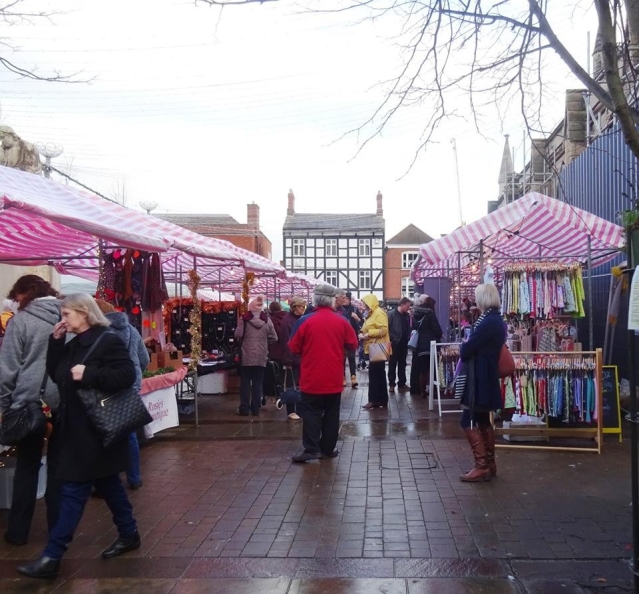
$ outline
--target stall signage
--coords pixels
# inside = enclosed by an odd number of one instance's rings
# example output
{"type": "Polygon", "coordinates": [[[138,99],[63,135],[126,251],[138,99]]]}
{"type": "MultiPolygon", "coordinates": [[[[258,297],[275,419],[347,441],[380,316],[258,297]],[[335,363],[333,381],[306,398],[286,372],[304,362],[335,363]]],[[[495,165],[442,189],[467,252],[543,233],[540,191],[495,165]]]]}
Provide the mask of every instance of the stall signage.
{"type": "Polygon", "coordinates": [[[145,434],[149,437],[162,430],[180,425],[179,424],[177,404],[175,396],[175,388],[172,386],[150,392],[141,396],[153,420],[149,425],[145,426],[145,434]]]}

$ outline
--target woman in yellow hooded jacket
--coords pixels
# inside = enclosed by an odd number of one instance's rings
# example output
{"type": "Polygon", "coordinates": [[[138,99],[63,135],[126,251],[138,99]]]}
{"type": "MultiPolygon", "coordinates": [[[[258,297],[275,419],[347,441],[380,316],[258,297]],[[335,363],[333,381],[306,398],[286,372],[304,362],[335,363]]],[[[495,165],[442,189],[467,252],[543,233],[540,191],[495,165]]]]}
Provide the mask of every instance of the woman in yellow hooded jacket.
{"type": "MultiPolygon", "coordinates": [[[[374,343],[389,343],[389,330],[387,313],[379,305],[379,301],[374,294],[363,296],[362,300],[367,308],[365,314],[366,320],[361,331],[360,338],[363,339],[365,352],[369,353],[369,346],[374,343]]],[[[386,381],[385,362],[371,362],[369,366],[369,380],[368,403],[362,407],[368,410],[376,408],[388,408],[388,390],[386,381]]]]}

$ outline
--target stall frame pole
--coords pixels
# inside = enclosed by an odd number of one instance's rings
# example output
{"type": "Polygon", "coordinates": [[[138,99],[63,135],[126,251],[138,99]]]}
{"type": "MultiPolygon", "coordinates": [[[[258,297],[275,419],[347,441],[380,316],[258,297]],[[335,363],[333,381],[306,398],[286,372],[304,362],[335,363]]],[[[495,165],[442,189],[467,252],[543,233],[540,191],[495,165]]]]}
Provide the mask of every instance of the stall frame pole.
{"type": "MultiPolygon", "coordinates": [[[[637,398],[636,391],[637,387],[636,370],[636,334],[634,330],[627,330],[629,371],[630,405],[631,439],[631,478],[632,500],[632,522],[633,540],[632,557],[630,561],[630,568],[634,577],[634,594],[639,594],[639,468],[637,414],[637,398]]],[[[632,255],[631,234],[630,228],[626,228],[626,254],[628,266],[624,273],[630,274],[635,272],[634,264],[632,255]]],[[[628,315],[630,308],[630,304],[628,300],[628,315]]]]}

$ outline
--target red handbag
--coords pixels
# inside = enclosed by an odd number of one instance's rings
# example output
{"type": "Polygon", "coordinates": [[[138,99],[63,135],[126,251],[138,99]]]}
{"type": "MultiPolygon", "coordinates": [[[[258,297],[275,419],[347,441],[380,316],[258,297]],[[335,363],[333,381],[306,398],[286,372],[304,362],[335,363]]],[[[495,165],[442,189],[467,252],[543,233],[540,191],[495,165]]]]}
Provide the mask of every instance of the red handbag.
{"type": "Polygon", "coordinates": [[[514,374],[515,370],[515,363],[511,353],[506,344],[503,344],[500,351],[498,363],[498,373],[501,378],[509,377],[514,374]]]}

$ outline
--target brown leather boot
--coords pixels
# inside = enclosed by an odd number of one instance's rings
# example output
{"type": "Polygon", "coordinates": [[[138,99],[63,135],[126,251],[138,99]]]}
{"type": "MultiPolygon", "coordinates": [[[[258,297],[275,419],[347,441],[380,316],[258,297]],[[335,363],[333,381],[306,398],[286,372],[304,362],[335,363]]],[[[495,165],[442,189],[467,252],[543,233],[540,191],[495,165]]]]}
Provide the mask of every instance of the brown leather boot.
{"type": "Polygon", "coordinates": [[[486,455],[486,461],[492,477],[497,476],[497,469],[495,459],[495,435],[493,426],[490,424],[485,425],[480,425],[479,429],[481,433],[484,444],[486,455]]]}
{"type": "Polygon", "coordinates": [[[491,474],[487,464],[483,437],[478,428],[466,428],[465,433],[472,450],[475,461],[475,467],[465,474],[460,476],[460,480],[464,482],[472,482],[489,481],[491,478],[491,474]]]}

